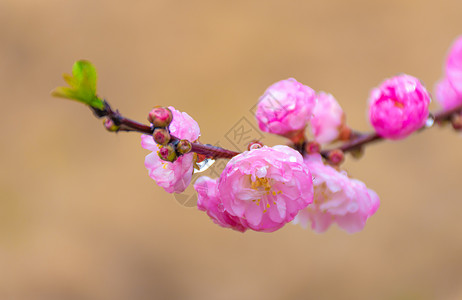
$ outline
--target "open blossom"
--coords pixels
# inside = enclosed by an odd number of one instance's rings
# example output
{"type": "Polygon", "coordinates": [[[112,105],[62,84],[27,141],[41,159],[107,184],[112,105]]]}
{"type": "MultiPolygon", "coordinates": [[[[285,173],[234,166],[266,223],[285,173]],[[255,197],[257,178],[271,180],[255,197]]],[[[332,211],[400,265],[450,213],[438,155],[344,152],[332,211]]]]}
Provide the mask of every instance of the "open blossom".
{"type": "Polygon", "coordinates": [[[370,96],[369,103],[369,118],[372,125],[380,136],[385,138],[398,140],[406,137],[424,125],[429,113],[428,107],[431,100],[429,93],[417,78],[404,74],[386,80],[377,88],[373,89],[370,96]]]}
{"type": "Polygon", "coordinates": [[[317,100],[310,123],[310,127],[315,141],[321,144],[325,144],[335,141],[339,136],[341,127],[344,125],[345,117],[342,109],[334,97],[330,94],[320,92],[317,96],[317,100]]]}
{"type": "Polygon", "coordinates": [[[368,188],[360,180],[351,179],[343,172],[339,172],[330,166],[324,165],[320,154],[313,154],[305,157],[305,162],[307,166],[311,171],[313,175],[314,195],[314,202],[304,209],[300,211],[294,220],[293,224],[299,224],[306,228],[310,222],[311,228],[316,232],[321,233],[327,230],[332,223],[337,223],[338,226],[350,233],[354,233],[363,229],[368,218],[374,214],[379,206],[379,199],[376,193],[368,188]]]}
{"type": "Polygon", "coordinates": [[[274,83],[268,88],[260,99],[257,107],[256,116],[259,127],[262,131],[280,135],[289,135],[295,131],[303,130],[306,126],[311,117],[316,101],[316,96],[314,91],[309,87],[298,82],[292,78],[274,83]]]}
{"type": "Polygon", "coordinates": [[[280,228],[285,224],[293,220],[298,212],[313,201],[313,189],[312,178],[309,170],[304,163],[300,153],[286,146],[275,146],[271,148],[265,147],[244,152],[231,159],[226,166],[219,179],[218,190],[224,209],[230,214],[239,218],[239,220],[250,228],[257,231],[271,232],[280,228]]]}
{"type": "Polygon", "coordinates": [[[239,218],[234,216],[230,214],[225,210],[221,201],[217,187],[218,179],[212,179],[203,175],[202,177],[198,178],[194,184],[194,187],[198,194],[198,198],[197,205],[199,210],[205,211],[210,218],[217,224],[225,228],[229,228],[233,229],[237,231],[244,232],[247,230],[247,226],[244,225],[239,218]]]}
{"type": "Polygon", "coordinates": [[[451,82],[452,85],[459,95],[462,95],[462,36],[459,36],[452,45],[447,58],[445,70],[447,79],[451,82]]]}
{"type": "MultiPolygon", "coordinates": [[[[154,141],[152,136],[146,135],[141,135],[141,141],[142,147],[153,152],[146,156],[145,161],[145,165],[149,172],[149,176],[156,181],[156,183],[170,193],[176,192],[177,193],[183,192],[190,183],[193,173],[194,153],[188,153],[181,156],[173,162],[161,160],[158,155],[159,147],[154,141]]],[[[187,113],[178,111],[172,107],[169,107],[173,115],[173,120],[169,127],[171,134],[181,139],[185,139],[191,141],[197,140],[200,135],[200,130],[198,124],[187,113]]]]}

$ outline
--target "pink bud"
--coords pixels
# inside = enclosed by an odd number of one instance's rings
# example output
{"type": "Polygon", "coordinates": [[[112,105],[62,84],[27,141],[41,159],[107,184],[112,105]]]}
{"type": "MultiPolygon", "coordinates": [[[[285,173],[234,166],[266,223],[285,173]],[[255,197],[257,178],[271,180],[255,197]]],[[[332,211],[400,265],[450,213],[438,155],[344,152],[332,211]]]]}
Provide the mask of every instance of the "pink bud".
{"type": "Polygon", "coordinates": [[[462,130],[462,115],[459,113],[455,113],[451,118],[451,123],[454,129],[459,131],[462,130]]]}
{"type": "Polygon", "coordinates": [[[380,136],[385,138],[397,140],[405,138],[415,131],[422,127],[425,123],[429,114],[428,106],[431,100],[429,93],[417,78],[404,74],[386,80],[378,87],[372,90],[369,101],[369,118],[372,125],[380,136]]]}
{"type": "Polygon", "coordinates": [[[105,119],[103,122],[104,127],[110,132],[117,132],[120,128],[120,126],[118,126],[110,119],[105,119]]]}
{"type": "Polygon", "coordinates": [[[164,128],[156,128],[153,133],[153,138],[156,143],[162,145],[166,145],[170,140],[170,135],[168,130],[164,128]]]}
{"type": "Polygon", "coordinates": [[[152,123],[154,127],[167,127],[172,121],[173,116],[171,111],[169,108],[163,107],[156,107],[152,109],[148,115],[148,121],[152,123]]]}
{"type": "Polygon", "coordinates": [[[344,160],[344,154],[342,150],[338,149],[334,149],[328,153],[328,162],[335,166],[340,165],[344,160]]]}
{"type": "Polygon", "coordinates": [[[164,146],[161,146],[158,152],[159,157],[163,160],[166,161],[172,162],[176,160],[176,154],[174,146],[170,144],[168,144],[164,146]]]}
{"type": "Polygon", "coordinates": [[[180,140],[177,145],[177,151],[181,154],[185,154],[191,151],[192,147],[192,143],[187,140],[180,140]]]}
{"type": "Polygon", "coordinates": [[[319,143],[315,141],[311,141],[313,142],[309,142],[305,145],[305,149],[306,153],[311,154],[315,153],[319,153],[321,149],[321,147],[319,143]]]}

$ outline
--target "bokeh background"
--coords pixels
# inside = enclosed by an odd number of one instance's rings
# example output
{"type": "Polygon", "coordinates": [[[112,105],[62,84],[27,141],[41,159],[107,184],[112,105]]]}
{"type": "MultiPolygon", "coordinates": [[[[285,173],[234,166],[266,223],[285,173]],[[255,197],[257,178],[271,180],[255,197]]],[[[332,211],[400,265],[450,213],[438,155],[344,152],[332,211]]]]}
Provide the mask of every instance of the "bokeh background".
{"type": "MultiPolygon", "coordinates": [[[[275,81],[293,77],[315,89],[331,92],[345,109],[349,125],[360,130],[370,130],[365,114],[368,92],[385,78],[403,72],[422,78],[430,90],[441,75],[444,58],[453,39],[462,33],[462,1],[404,1],[400,0],[362,1],[115,1],[1,0],[0,5],[0,69],[1,133],[0,162],[0,299],[383,299],[462,299],[462,231],[461,136],[448,128],[434,128],[399,142],[386,142],[368,147],[364,157],[358,162],[349,157],[345,165],[351,175],[364,181],[381,196],[381,207],[362,232],[351,236],[335,227],[321,235],[290,224],[273,234],[250,232],[243,234],[220,228],[211,222],[205,214],[165,192],[149,177],[143,163],[147,151],[141,148],[139,135],[135,133],[108,134],[84,105],[51,97],[48,92],[64,83],[60,74],[70,71],[74,61],[83,58],[93,61],[99,72],[99,93],[127,116],[143,121],[153,105],[171,105],[192,115],[202,128],[202,142],[226,144],[225,135],[243,118],[255,126],[250,111],[264,90],[275,81]]],[[[281,138],[265,136],[263,141],[268,144],[285,143],[281,138]]]]}

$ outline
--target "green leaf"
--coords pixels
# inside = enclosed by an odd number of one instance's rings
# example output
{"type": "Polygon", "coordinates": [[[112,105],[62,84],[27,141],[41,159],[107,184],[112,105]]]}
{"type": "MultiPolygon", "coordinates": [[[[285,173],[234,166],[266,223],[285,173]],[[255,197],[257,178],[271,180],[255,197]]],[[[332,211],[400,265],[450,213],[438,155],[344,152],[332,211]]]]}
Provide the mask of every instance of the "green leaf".
{"type": "Polygon", "coordinates": [[[78,101],[95,108],[102,110],[104,109],[104,102],[96,95],[97,73],[95,67],[90,62],[83,60],[79,60],[74,65],[72,71],[72,75],[64,74],[63,76],[64,80],[68,83],[69,87],[59,87],[53,90],[51,94],[56,97],[60,97],[78,101]]]}

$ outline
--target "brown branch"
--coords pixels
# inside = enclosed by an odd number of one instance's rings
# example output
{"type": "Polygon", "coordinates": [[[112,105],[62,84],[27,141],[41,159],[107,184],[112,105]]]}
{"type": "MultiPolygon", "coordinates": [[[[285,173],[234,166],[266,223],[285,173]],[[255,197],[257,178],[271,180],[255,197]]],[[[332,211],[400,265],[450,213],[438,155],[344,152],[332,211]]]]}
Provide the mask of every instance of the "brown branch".
{"type": "MultiPolygon", "coordinates": [[[[120,114],[118,110],[114,111],[105,100],[105,109],[103,110],[92,108],[94,113],[98,117],[106,117],[112,120],[119,127],[118,131],[134,131],[150,135],[153,133],[154,128],[152,127],[124,117],[120,114]]],[[[360,133],[354,132],[351,140],[338,147],[321,151],[320,154],[326,159],[332,150],[340,150],[344,153],[362,149],[365,146],[372,143],[384,140],[385,139],[374,132],[368,133],[360,133]]],[[[217,159],[222,158],[229,159],[241,153],[219,147],[191,142],[192,146],[191,151],[205,156],[209,158],[217,159]]],[[[450,121],[453,116],[462,112],[462,104],[452,109],[440,111],[434,114],[430,114],[429,121],[439,124],[450,121]]],[[[176,136],[170,136],[173,141],[179,140],[176,136]]],[[[428,126],[423,126],[418,132],[425,130],[428,126]]],[[[303,149],[296,149],[299,151],[303,151],[303,149]]]]}
{"type": "MultiPolygon", "coordinates": [[[[112,120],[115,125],[119,126],[118,131],[134,131],[150,135],[153,133],[154,129],[153,127],[138,122],[122,116],[118,110],[114,111],[105,100],[105,109],[103,110],[92,108],[94,113],[98,117],[106,117],[112,120]]],[[[233,151],[210,145],[206,145],[198,143],[191,142],[191,151],[205,156],[209,158],[217,159],[222,158],[229,159],[239,154],[239,152],[233,151]]],[[[174,136],[170,136],[172,141],[179,141],[180,139],[174,136]]]]}

